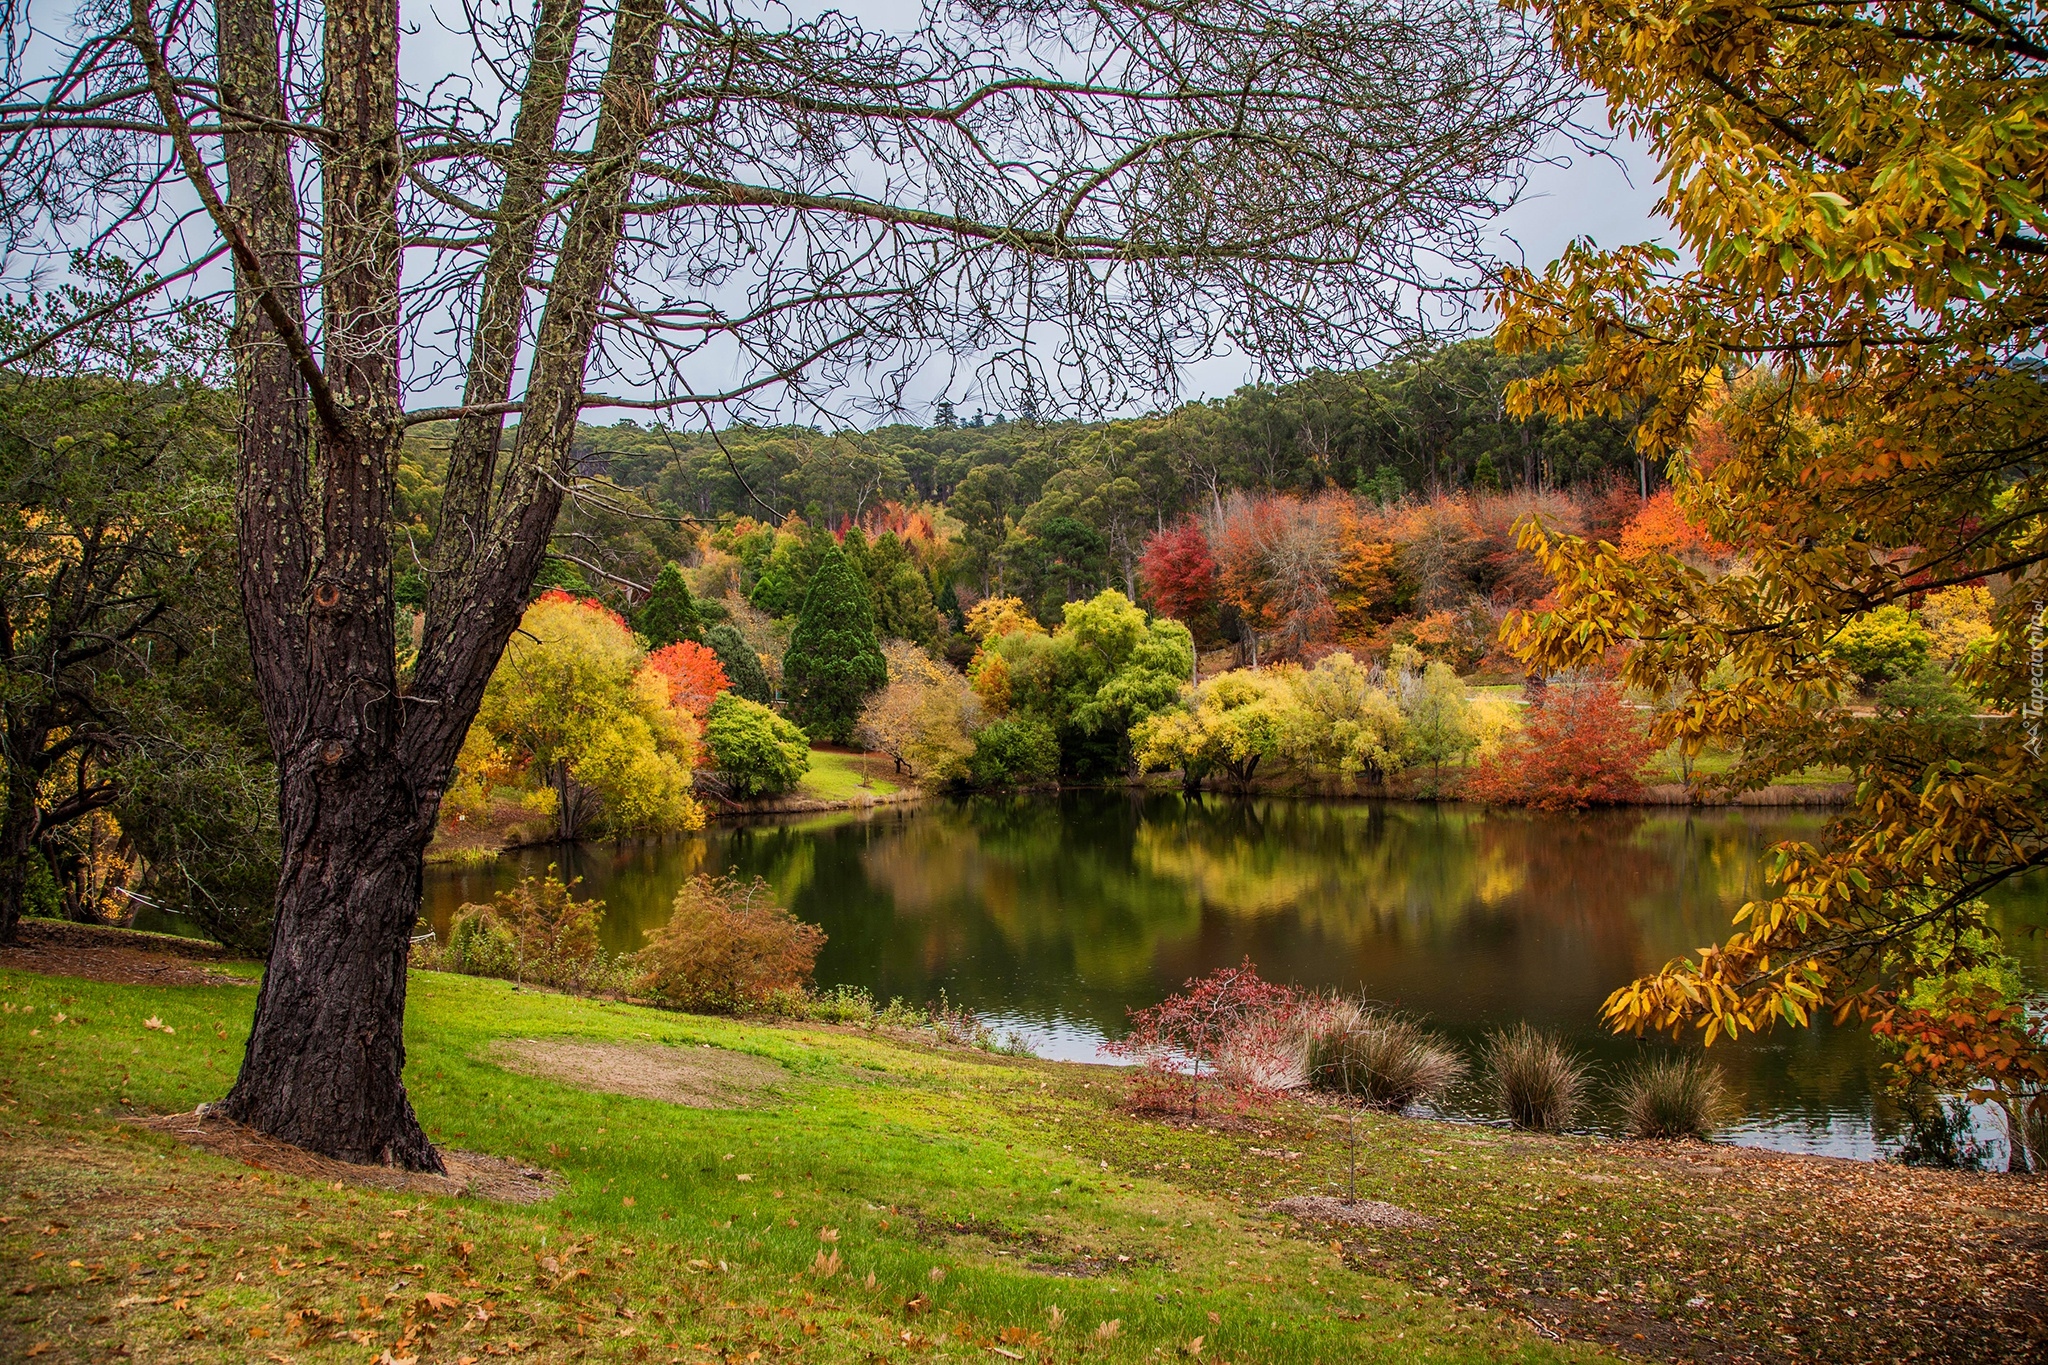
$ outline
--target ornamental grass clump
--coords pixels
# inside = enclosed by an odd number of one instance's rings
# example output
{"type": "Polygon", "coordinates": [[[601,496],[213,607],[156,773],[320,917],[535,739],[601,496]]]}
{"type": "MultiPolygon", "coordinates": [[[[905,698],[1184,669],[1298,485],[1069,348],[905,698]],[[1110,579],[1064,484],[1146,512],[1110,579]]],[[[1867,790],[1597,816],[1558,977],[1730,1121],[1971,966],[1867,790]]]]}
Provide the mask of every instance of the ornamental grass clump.
{"type": "Polygon", "coordinates": [[[1719,1068],[1694,1055],[1644,1060],[1622,1079],[1615,1096],[1628,1136],[1639,1139],[1708,1139],[1717,1128],[1725,1112],[1726,1094],[1725,1080],[1719,1068]]]}
{"type": "Polygon", "coordinates": [[[1482,1054],[1485,1073],[1495,1099],[1511,1123],[1517,1128],[1551,1132],[1570,1126],[1581,1110],[1588,1073],[1586,1061],[1554,1038],[1523,1023],[1510,1030],[1497,1031],[1489,1035],[1482,1054]]]}
{"type": "Polygon", "coordinates": [[[1368,1107],[1394,1112],[1440,1095],[1464,1077],[1467,1067],[1453,1047],[1409,1018],[1347,1000],[1335,1000],[1304,1014],[1302,1053],[1308,1083],[1316,1089],[1345,1095],[1368,1107]]]}

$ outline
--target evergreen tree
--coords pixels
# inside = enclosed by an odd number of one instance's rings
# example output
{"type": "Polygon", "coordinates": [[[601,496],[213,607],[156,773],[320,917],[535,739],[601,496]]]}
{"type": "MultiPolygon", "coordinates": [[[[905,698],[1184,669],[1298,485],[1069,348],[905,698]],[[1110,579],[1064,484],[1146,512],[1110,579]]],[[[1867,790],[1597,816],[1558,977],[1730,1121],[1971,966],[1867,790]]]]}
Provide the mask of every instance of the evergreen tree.
{"type": "Polygon", "coordinates": [[[825,554],[814,573],[784,661],[784,679],[793,717],[813,738],[842,743],[850,741],[861,708],[868,695],[886,683],[887,666],[878,646],[867,584],[836,545],[825,554]]]}
{"type": "Polygon", "coordinates": [[[952,633],[959,633],[965,630],[964,615],[954,583],[949,576],[938,593],[935,605],[944,618],[944,629],[952,633]]]}
{"type": "Polygon", "coordinates": [[[661,570],[646,600],[635,614],[633,626],[647,641],[650,650],[685,641],[703,642],[704,624],[702,614],[679,567],[670,561],[661,570]]]}
{"type": "Polygon", "coordinates": [[[725,672],[732,690],[745,699],[765,704],[772,700],[772,687],[758,655],[731,623],[719,623],[705,631],[704,642],[717,656],[725,672]]]}
{"type": "Polygon", "coordinates": [[[926,647],[936,645],[941,622],[928,583],[902,540],[892,531],[882,533],[867,549],[864,567],[878,634],[885,638],[905,639],[926,647]]]}

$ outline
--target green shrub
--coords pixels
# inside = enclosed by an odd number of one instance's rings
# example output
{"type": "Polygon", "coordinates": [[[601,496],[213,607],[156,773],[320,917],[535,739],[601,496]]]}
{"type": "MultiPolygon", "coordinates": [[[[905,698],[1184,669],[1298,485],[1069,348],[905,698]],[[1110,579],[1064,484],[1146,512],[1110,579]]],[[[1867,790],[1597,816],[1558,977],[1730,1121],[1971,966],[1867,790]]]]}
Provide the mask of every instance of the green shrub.
{"type": "Polygon", "coordinates": [[[1570,1126],[1580,1112],[1588,1070],[1584,1060],[1555,1039],[1522,1022],[1513,1029],[1490,1034],[1483,1052],[1484,1067],[1495,1099],[1510,1122],[1519,1128],[1550,1132],[1570,1126]]]}
{"type": "Polygon", "coordinates": [[[968,764],[972,782],[979,787],[1042,784],[1056,779],[1059,767],[1059,744],[1051,725],[1029,716],[999,720],[984,727],[975,736],[975,747],[968,764]]]}
{"type": "Polygon", "coordinates": [[[649,933],[647,945],[636,958],[641,971],[634,988],[682,1009],[723,1012],[760,1007],[776,997],[802,990],[827,936],[775,903],[764,879],[742,882],[731,875],[715,879],[701,873],[687,881],[677,895],[669,923],[649,933]]]}
{"type": "Polygon", "coordinates": [[[1721,1069],[1694,1055],[1646,1060],[1627,1074],[1620,1083],[1616,1096],[1627,1135],[1640,1139],[1708,1138],[1717,1129],[1724,1113],[1726,1090],[1721,1069]]]}
{"type": "Polygon", "coordinates": [[[577,900],[573,893],[581,879],[563,883],[551,865],[544,877],[527,877],[510,889],[495,894],[490,905],[467,903],[457,909],[447,945],[436,953],[423,953],[420,964],[470,974],[530,982],[575,991],[622,991],[629,979],[626,959],[600,950],[598,933],[605,902],[598,900],[577,900]]]}
{"type": "Polygon", "coordinates": [[[445,970],[474,975],[511,978],[517,974],[520,958],[517,942],[509,929],[487,906],[468,904],[458,910],[451,926],[448,943],[441,953],[440,964],[445,970]]]}
{"type": "Polygon", "coordinates": [[[44,856],[32,848],[25,856],[23,899],[23,914],[46,918],[63,918],[63,898],[62,889],[44,856]]]}
{"type": "Polygon", "coordinates": [[[1866,688],[1916,673],[1930,656],[1933,641],[1918,619],[1904,606],[1888,605],[1849,621],[1836,636],[1828,651],[1849,668],[1866,688]]]}
{"type": "Polygon", "coordinates": [[[1373,1108],[1395,1112],[1443,1093],[1465,1075],[1466,1067],[1454,1048],[1410,1019],[1347,1001],[1334,1001],[1306,1013],[1303,1025],[1304,1065],[1309,1084],[1316,1089],[1347,1095],[1373,1108]]]}
{"type": "Polygon", "coordinates": [[[1966,1098],[1958,1096],[1944,1098],[1923,1084],[1911,1088],[1901,1099],[1906,1125],[1905,1143],[1892,1154],[1892,1160],[1908,1166],[1943,1169],[1982,1170],[1990,1155],[1988,1145],[1974,1137],[1971,1108],[1966,1098]]]}
{"type": "Polygon", "coordinates": [[[727,692],[719,695],[707,713],[706,738],[720,775],[736,796],[743,798],[777,795],[793,789],[810,767],[809,745],[805,732],[761,704],[727,692]]]}

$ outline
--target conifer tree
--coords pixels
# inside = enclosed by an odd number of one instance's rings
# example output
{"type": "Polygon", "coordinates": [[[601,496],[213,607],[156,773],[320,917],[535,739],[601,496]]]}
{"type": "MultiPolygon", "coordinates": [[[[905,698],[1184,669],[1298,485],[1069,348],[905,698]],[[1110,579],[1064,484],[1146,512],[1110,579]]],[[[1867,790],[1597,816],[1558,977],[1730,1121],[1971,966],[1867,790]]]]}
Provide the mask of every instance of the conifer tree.
{"type": "Polygon", "coordinates": [[[735,627],[729,623],[722,622],[709,628],[705,633],[704,642],[718,657],[733,691],[745,699],[765,704],[772,700],[772,686],[759,656],[735,627]]]}
{"type": "Polygon", "coordinates": [[[887,667],[878,645],[867,584],[836,545],[823,556],[812,579],[784,661],[784,681],[794,719],[814,738],[843,743],[852,738],[859,712],[868,695],[886,683],[887,667]]]}
{"type": "Polygon", "coordinates": [[[685,641],[703,642],[704,621],[701,612],[679,567],[672,561],[664,566],[634,619],[635,629],[646,638],[650,650],[685,641]]]}

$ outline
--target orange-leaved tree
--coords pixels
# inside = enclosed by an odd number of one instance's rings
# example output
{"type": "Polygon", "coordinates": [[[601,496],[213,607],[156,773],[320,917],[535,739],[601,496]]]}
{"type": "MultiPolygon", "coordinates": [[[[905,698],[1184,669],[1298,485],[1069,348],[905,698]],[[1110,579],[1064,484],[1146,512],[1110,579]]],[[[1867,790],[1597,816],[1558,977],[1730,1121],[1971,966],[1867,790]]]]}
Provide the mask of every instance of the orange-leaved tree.
{"type": "Polygon", "coordinates": [[[730,687],[729,681],[717,654],[707,646],[691,641],[680,641],[655,650],[647,656],[646,667],[660,676],[667,686],[671,705],[687,712],[701,721],[718,695],[730,687]]]}

